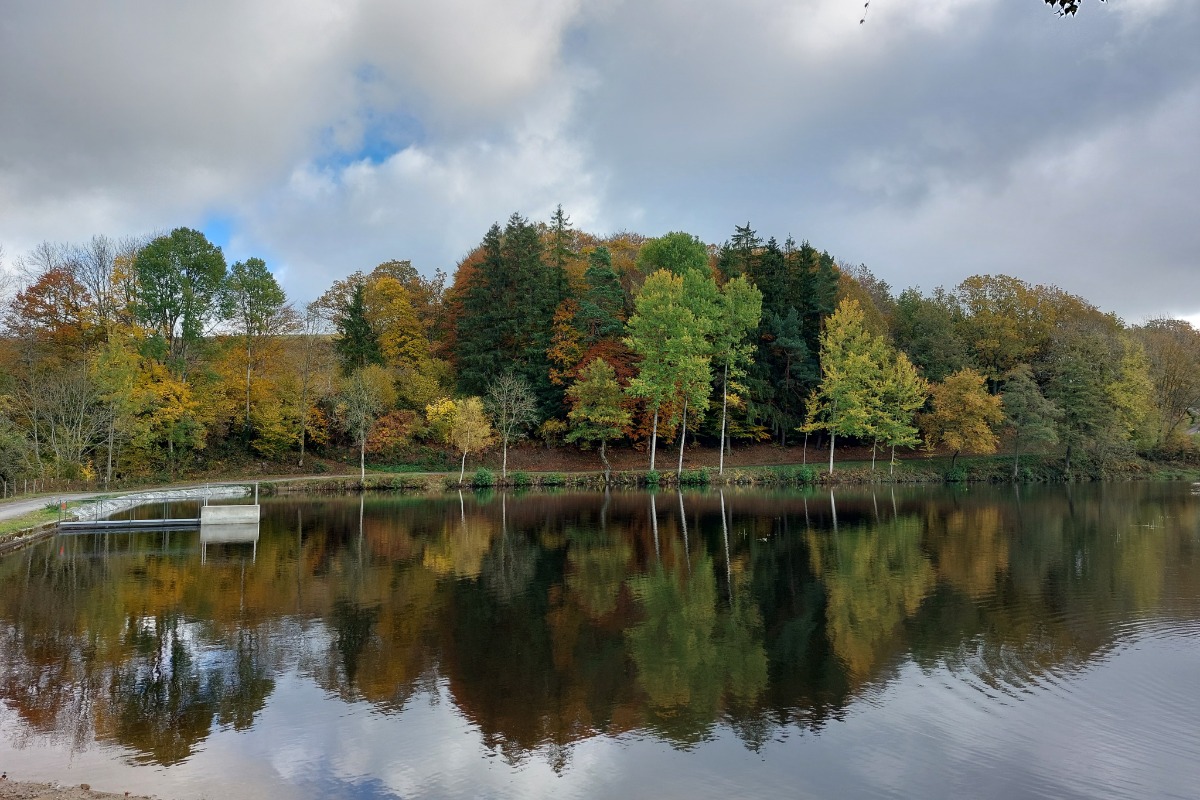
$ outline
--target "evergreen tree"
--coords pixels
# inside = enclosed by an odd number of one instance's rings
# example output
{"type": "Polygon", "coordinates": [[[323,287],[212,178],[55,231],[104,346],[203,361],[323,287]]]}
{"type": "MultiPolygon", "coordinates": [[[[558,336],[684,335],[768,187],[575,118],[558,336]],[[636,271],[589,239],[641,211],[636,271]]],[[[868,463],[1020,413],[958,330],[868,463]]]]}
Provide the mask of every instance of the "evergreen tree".
{"type": "Polygon", "coordinates": [[[370,365],[383,365],[383,358],[377,335],[367,317],[363,283],[359,282],[354,285],[348,301],[343,305],[335,322],[338,334],[334,342],[335,351],[343,374],[348,376],[370,365]]]}
{"type": "Polygon", "coordinates": [[[579,302],[577,317],[581,330],[589,346],[602,339],[621,335],[625,318],[625,296],[618,276],[612,267],[610,251],[601,245],[589,254],[587,268],[584,275],[585,287],[579,302]]]}
{"type": "Polygon", "coordinates": [[[555,310],[559,304],[559,285],[553,269],[544,262],[542,241],[537,227],[514,213],[503,230],[497,225],[491,226],[482,243],[483,256],[473,281],[465,290],[461,313],[456,321],[455,353],[458,363],[458,381],[461,392],[476,395],[484,393],[493,378],[509,370],[524,377],[538,398],[541,416],[549,418],[561,410],[562,390],[550,381],[550,362],[546,352],[550,349],[555,310]]]}

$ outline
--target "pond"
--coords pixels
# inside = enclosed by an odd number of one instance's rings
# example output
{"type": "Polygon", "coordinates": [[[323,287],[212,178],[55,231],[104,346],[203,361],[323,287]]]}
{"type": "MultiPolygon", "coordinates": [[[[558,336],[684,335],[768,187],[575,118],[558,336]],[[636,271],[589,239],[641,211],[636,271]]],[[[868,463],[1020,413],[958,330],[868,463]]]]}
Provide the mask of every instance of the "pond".
{"type": "Polygon", "coordinates": [[[203,537],[195,531],[61,535],[0,561],[0,763],[11,775],[177,798],[576,797],[661,796],[1184,798],[1200,792],[1200,500],[1183,484],[1089,486],[690,492],[280,498],[265,501],[258,536],[203,537]]]}

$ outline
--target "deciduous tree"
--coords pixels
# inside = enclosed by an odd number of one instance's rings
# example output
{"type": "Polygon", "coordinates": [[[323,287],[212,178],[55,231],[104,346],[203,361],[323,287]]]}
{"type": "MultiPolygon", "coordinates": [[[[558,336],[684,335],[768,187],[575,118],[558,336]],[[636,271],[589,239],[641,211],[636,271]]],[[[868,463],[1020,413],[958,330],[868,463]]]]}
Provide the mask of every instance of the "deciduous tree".
{"type": "Polygon", "coordinates": [[[730,388],[745,376],[753,358],[754,344],[749,338],[751,333],[757,330],[762,314],[762,293],[743,276],[738,276],[721,287],[717,308],[718,316],[714,323],[712,342],[712,359],[721,375],[722,405],[720,432],[719,475],[723,473],[730,388]]]}
{"type": "Polygon", "coordinates": [[[177,228],[168,235],[155,238],[138,253],[135,263],[137,279],[137,317],[143,322],[153,327],[166,342],[168,356],[184,371],[190,351],[200,340],[218,310],[218,301],[226,272],[226,261],[219,247],[212,244],[201,232],[186,228],[177,228]]]}
{"type": "Polygon", "coordinates": [[[623,394],[612,367],[605,359],[597,358],[587,364],[580,372],[576,381],[567,391],[567,399],[571,406],[568,416],[573,428],[566,437],[568,441],[598,442],[600,457],[605,469],[605,484],[609,483],[611,470],[605,451],[607,441],[619,437],[630,422],[631,416],[623,403],[623,394]]]}
{"type": "Polygon", "coordinates": [[[235,263],[230,269],[224,285],[222,303],[224,316],[231,322],[236,333],[244,339],[246,360],[245,379],[245,429],[251,429],[251,387],[255,348],[263,339],[294,329],[297,321],[295,313],[287,303],[286,295],[262,259],[250,258],[245,261],[235,263]]]}
{"type": "Polygon", "coordinates": [[[526,380],[508,371],[498,377],[490,384],[484,403],[493,420],[502,443],[502,478],[507,479],[507,452],[510,442],[524,435],[528,428],[537,422],[537,405],[536,398],[526,380]]]}
{"type": "Polygon", "coordinates": [[[385,370],[376,364],[352,371],[344,380],[337,397],[337,408],[346,429],[360,449],[360,481],[365,481],[365,455],[367,442],[377,419],[394,402],[394,391],[390,378],[385,370]]]}
{"type": "Polygon", "coordinates": [[[830,473],[834,468],[834,453],[837,435],[866,438],[876,436],[887,351],[884,340],[866,329],[863,311],[856,300],[846,299],[829,318],[820,338],[820,355],[822,379],[809,404],[806,430],[827,430],[830,436],[830,473]]]}
{"type": "Polygon", "coordinates": [[[958,455],[963,452],[982,454],[994,453],[999,445],[995,429],[1003,420],[1002,399],[988,393],[984,376],[969,368],[964,368],[931,387],[931,410],[920,417],[920,426],[930,447],[945,446],[953,451],[951,470],[955,465],[958,455]]]}
{"type": "Polygon", "coordinates": [[[1013,452],[1013,481],[1019,476],[1019,462],[1022,446],[1050,445],[1058,442],[1057,421],[1061,416],[1061,412],[1055,404],[1044,397],[1028,365],[1020,365],[1006,374],[1003,394],[1004,430],[1012,442],[1013,452]]]}

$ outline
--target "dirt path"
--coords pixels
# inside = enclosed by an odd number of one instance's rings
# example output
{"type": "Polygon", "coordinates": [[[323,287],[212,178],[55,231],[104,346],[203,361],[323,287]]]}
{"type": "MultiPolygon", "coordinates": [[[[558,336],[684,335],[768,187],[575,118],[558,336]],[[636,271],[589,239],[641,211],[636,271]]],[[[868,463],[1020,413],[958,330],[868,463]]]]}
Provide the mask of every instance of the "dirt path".
{"type": "Polygon", "coordinates": [[[122,794],[93,791],[88,784],[70,787],[65,787],[53,784],[22,782],[0,778],[0,800],[103,800],[119,798],[123,800],[149,800],[142,796],[133,796],[127,792],[122,794]]]}

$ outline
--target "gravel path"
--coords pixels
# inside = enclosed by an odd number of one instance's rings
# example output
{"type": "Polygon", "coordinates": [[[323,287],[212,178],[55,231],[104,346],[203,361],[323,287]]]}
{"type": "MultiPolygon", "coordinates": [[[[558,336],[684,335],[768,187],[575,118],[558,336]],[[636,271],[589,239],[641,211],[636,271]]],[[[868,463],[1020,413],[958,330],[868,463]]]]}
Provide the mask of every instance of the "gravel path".
{"type": "Polygon", "coordinates": [[[214,499],[246,496],[250,490],[244,484],[226,485],[197,486],[132,492],[115,496],[111,492],[73,493],[58,495],[42,495],[34,498],[9,501],[0,504],[0,520],[15,518],[31,512],[40,510],[57,501],[77,502],[105,498],[104,500],[82,506],[71,511],[78,518],[87,518],[93,516],[97,510],[102,510],[101,515],[115,513],[135,506],[167,501],[193,499],[207,495],[214,499]]]}

